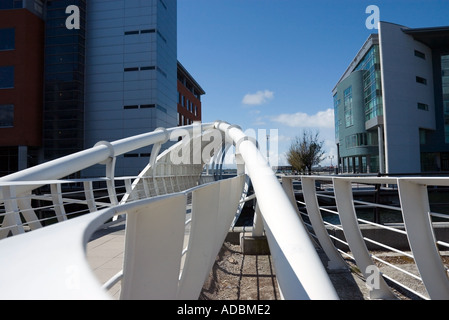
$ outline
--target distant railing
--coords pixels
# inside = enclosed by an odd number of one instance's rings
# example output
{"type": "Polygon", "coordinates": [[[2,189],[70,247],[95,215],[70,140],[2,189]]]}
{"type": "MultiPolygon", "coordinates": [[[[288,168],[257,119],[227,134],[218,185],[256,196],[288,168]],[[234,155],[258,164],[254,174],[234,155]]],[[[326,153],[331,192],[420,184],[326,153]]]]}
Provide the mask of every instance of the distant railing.
{"type": "Polygon", "coordinates": [[[245,201],[249,176],[257,201],[257,213],[253,230],[266,234],[276,270],[276,276],[283,299],[337,299],[338,297],[304,226],[296,213],[296,204],[291,202],[258,149],[256,141],[245,135],[239,127],[222,122],[165,129],[158,129],[153,132],[112,142],[100,142],[93,148],[0,178],[0,223],[0,256],[4,257],[0,266],[0,272],[4,277],[0,285],[0,299],[38,299],[109,298],[105,290],[117,282],[121,281],[121,299],[196,299],[232,223],[245,201]],[[126,221],[125,249],[123,269],[104,284],[99,284],[86,260],[86,245],[95,231],[117,221],[126,221]],[[116,156],[147,146],[153,146],[148,166],[136,177],[115,177],[116,156]],[[225,153],[232,145],[235,149],[237,176],[231,179],[217,180],[225,153]],[[105,165],[105,178],[68,179],[64,178],[97,164],[105,165]],[[169,140],[177,141],[180,135],[182,140],[161,153],[161,146],[169,140]],[[218,144],[209,148],[212,135],[218,144]]]}
{"type": "Polygon", "coordinates": [[[282,184],[291,200],[299,205],[298,211],[314,237],[320,244],[329,259],[328,269],[347,269],[348,265],[343,256],[353,260],[366,280],[370,290],[370,296],[374,299],[394,299],[398,298],[391,288],[400,289],[415,297],[426,299],[449,299],[448,266],[442,260],[449,247],[447,231],[443,236],[441,231],[449,230],[448,214],[432,212],[428,193],[437,192],[449,203],[448,188],[441,190],[436,188],[449,187],[449,178],[401,177],[370,177],[308,176],[282,176],[282,184]],[[362,218],[360,212],[369,208],[389,210],[390,214],[396,216],[396,222],[388,223],[380,223],[371,212],[372,218],[362,218]],[[381,204],[376,197],[380,185],[384,185],[383,192],[396,190],[398,198],[395,204],[381,204]],[[295,192],[304,199],[296,200],[292,181],[300,181],[302,187],[295,192]],[[354,200],[363,192],[373,196],[373,201],[354,200]],[[330,214],[338,217],[336,224],[326,221],[323,217],[330,214]],[[402,262],[392,263],[396,260],[402,262]]]}

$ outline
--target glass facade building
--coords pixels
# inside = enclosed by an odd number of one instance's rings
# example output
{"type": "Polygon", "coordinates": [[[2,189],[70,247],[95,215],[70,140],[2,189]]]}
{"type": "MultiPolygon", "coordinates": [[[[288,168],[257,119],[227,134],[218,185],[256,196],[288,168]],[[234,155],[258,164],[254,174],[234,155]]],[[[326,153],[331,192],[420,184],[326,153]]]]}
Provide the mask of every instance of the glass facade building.
{"type": "Polygon", "coordinates": [[[366,121],[383,115],[382,100],[381,78],[380,67],[379,45],[375,43],[366,54],[358,65],[354,70],[366,70],[363,77],[364,93],[365,117],[366,121]]]}
{"type": "Polygon", "coordinates": [[[336,141],[339,155],[338,164],[339,172],[352,173],[370,173],[379,171],[380,166],[379,159],[378,129],[379,125],[378,118],[382,116],[382,98],[380,65],[379,48],[377,35],[372,35],[367,41],[364,51],[359,52],[353,67],[348,70],[334,89],[334,106],[336,141]]]}
{"type": "Polygon", "coordinates": [[[387,22],[380,22],[378,34],[370,35],[333,90],[336,140],[338,151],[340,172],[349,173],[409,173],[449,171],[449,27],[425,28],[414,29],[387,22]]]}
{"type": "Polygon", "coordinates": [[[43,152],[44,162],[76,152],[84,150],[84,127],[85,47],[86,19],[86,0],[55,0],[46,2],[45,15],[45,66],[44,81],[43,152]],[[68,16],[65,9],[70,5],[76,5],[80,10],[80,29],[66,29],[66,20],[68,16]]]}

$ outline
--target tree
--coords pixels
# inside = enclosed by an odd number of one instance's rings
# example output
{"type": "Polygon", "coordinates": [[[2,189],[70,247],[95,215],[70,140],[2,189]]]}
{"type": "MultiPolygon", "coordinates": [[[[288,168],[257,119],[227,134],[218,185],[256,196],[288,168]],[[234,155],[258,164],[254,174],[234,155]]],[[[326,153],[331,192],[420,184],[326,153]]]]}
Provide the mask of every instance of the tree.
{"type": "Polygon", "coordinates": [[[310,175],[312,171],[312,166],[317,165],[324,160],[324,154],[323,147],[324,141],[319,141],[319,132],[315,132],[304,130],[302,135],[295,137],[291,145],[287,154],[287,160],[292,167],[296,170],[300,172],[305,172],[307,168],[307,170],[310,175]]]}

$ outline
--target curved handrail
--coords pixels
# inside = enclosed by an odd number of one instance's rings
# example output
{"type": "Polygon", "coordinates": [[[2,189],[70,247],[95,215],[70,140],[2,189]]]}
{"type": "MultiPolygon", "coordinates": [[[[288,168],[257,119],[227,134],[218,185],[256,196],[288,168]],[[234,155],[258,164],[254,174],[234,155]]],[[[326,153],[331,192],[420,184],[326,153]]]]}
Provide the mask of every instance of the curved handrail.
{"type": "Polygon", "coordinates": [[[235,143],[236,153],[241,155],[244,161],[255,192],[262,215],[271,253],[274,260],[278,280],[283,296],[287,299],[338,299],[336,292],[311,241],[307,232],[299,219],[293,206],[278,181],[274,173],[258,149],[255,143],[244,134],[241,129],[224,122],[217,122],[214,126],[226,134],[235,143]]]}

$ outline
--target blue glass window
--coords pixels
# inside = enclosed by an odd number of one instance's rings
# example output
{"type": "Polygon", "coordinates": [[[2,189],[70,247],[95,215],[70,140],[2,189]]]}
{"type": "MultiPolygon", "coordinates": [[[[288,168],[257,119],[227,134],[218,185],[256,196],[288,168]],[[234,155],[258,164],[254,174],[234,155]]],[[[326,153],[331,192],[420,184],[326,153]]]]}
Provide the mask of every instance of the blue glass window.
{"type": "Polygon", "coordinates": [[[0,89],[5,88],[13,88],[14,86],[14,66],[1,66],[0,69],[0,89]]]}
{"type": "Polygon", "coordinates": [[[13,28],[7,28],[5,29],[0,29],[0,50],[11,50],[15,49],[15,29],[13,28]]]}
{"type": "Polygon", "coordinates": [[[0,105],[0,128],[9,127],[13,127],[14,117],[14,105],[0,105]]]}
{"type": "Polygon", "coordinates": [[[23,8],[23,4],[22,0],[1,0],[0,3],[0,10],[7,9],[12,9],[23,8]]]}

